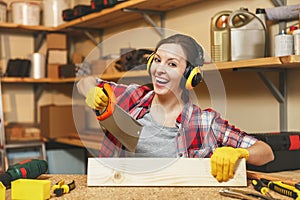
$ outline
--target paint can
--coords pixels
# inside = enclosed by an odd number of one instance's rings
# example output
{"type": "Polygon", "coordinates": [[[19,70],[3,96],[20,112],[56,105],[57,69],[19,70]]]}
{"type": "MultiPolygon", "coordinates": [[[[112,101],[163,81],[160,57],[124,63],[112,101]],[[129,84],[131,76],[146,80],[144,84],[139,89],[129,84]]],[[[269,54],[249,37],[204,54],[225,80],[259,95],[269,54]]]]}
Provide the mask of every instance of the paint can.
{"type": "Polygon", "coordinates": [[[293,35],[287,34],[284,33],[284,31],[279,34],[275,36],[275,55],[276,57],[283,56],[293,55],[293,35]]]}

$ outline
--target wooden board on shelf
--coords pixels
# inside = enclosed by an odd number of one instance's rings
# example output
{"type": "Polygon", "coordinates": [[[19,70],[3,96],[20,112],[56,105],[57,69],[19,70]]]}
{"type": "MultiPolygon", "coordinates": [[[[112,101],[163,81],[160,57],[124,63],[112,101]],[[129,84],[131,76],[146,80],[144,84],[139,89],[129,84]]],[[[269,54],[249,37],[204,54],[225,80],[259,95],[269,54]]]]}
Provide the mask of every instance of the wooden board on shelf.
{"type": "Polygon", "coordinates": [[[0,23],[0,30],[5,32],[5,31],[9,33],[18,33],[18,32],[23,34],[26,33],[30,33],[42,31],[54,31],[57,29],[53,27],[39,26],[33,26],[25,25],[10,23],[0,23]]]}
{"type": "Polygon", "coordinates": [[[139,9],[149,10],[162,11],[169,11],[175,9],[181,8],[185,6],[191,5],[195,3],[198,3],[203,1],[205,0],[150,0],[152,1],[147,1],[140,4],[138,6],[139,9]]]}
{"type": "Polygon", "coordinates": [[[44,78],[37,79],[26,77],[2,77],[1,79],[0,77],[0,81],[4,83],[71,83],[76,81],[78,79],[74,77],[70,78],[56,78],[58,79],[44,78]]]}
{"type": "MultiPolygon", "coordinates": [[[[259,69],[278,68],[288,69],[299,68],[300,60],[300,55],[291,55],[290,56],[280,57],[270,57],[253,59],[245,60],[233,61],[225,62],[209,63],[204,65],[203,71],[220,70],[228,70],[244,68],[255,68],[259,69]]],[[[1,77],[0,81],[6,83],[71,83],[75,82],[80,79],[80,77],[52,79],[48,78],[35,79],[26,77],[23,78],[18,77],[1,77]]],[[[149,73],[145,70],[138,70],[134,71],[121,72],[117,71],[111,73],[105,73],[100,76],[102,79],[109,80],[117,80],[121,78],[130,78],[147,77],[149,73]]]]}
{"type": "Polygon", "coordinates": [[[129,22],[135,21],[143,18],[142,14],[130,12],[124,12],[123,9],[128,8],[140,9],[144,10],[163,11],[168,11],[185,6],[189,5],[194,3],[204,1],[202,0],[150,0],[152,1],[146,0],[129,0],[131,1],[126,1],[116,5],[114,7],[110,8],[103,9],[102,11],[92,13],[71,21],[58,26],[57,29],[61,30],[72,27],[83,28],[87,28],[96,29],[119,25],[129,22]]]}
{"type": "Polygon", "coordinates": [[[245,159],[240,160],[237,165],[234,178],[226,182],[219,182],[211,175],[210,164],[210,158],[178,158],[180,159],[172,158],[89,158],[88,162],[87,183],[88,186],[247,186],[246,165],[245,159]]]}
{"type": "Polygon", "coordinates": [[[300,60],[300,56],[296,55],[289,55],[291,56],[279,57],[269,57],[252,59],[244,60],[233,61],[223,62],[210,63],[203,66],[205,67],[202,69],[208,71],[213,70],[223,70],[245,68],[294,68],[299,67],[300,60]]]}
{"type": "Polygon", "coordinates": [[[104,136],[103,134],[97,133],[99,131],[95,131],[90,133],[84,131],[84,133],[77,133],[71,134],[68,136],[64,136],[56,138],[55,137],[55,142],[76,146],[85,148],[90,149],[100,150],[100,149],[104,136]]]}

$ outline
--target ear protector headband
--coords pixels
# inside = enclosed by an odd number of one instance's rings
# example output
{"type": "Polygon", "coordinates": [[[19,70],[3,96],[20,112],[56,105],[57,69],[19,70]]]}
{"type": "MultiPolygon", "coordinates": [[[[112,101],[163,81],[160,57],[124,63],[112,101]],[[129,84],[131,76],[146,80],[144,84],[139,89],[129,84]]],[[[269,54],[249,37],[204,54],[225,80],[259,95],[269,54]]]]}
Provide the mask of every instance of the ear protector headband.
{"type": "MultiPolygon", "coordinates": [[[[185,89],[190,90],[192,89],[198,84],[201,82],[203,77],[202,72],[199,66],[194,66],[187,62],[187,66],[184,73],[183,72],[183,77],[181,80],[180,84],[182,88],[187,88],[185,89]]],[[[155,57],[155,52],[153,52],[148,58],[147,66],[147,70],[150,75],[150,70],[154,57],[155,57]]]]}

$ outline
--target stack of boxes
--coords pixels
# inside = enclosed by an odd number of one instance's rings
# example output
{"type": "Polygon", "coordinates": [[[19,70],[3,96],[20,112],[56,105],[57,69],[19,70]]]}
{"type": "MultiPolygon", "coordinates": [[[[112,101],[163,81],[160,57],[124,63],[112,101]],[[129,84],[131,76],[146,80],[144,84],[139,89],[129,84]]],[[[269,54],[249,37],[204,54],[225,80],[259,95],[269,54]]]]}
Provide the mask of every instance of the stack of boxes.
{"type": "Polygon", "coordinates": [[[62,33],[50,33],[46,35],[47,49],[47,77],[50,78],[60,78],[59,69],[61,66],[69,64],[68,63],[68,59],[67,42],[67,38],[66,34],[62,33]]]}

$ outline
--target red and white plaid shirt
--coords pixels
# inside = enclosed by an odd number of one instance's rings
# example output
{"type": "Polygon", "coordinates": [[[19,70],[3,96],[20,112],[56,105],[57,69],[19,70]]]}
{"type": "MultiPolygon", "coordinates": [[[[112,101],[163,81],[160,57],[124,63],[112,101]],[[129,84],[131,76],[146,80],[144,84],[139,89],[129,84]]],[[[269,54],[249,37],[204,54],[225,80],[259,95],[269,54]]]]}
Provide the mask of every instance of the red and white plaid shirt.
{"type": "MultiPolygon", "coordinates": [[[[177,151],[177,157],[210,157],[216,148],[222,146],[229,146],[246,148],[254,144],[257,140],[246,133],[238,129],[231,125],[225,120],[221,118],[219,113],[211,109],[202,110],[197,106],[193,104],[190,101],[185,104],[182,113],[177,117],[178,133],[176,137],[177,151]]],[[[142,118],[150,109],[151,103],[155,93],[149,87],[133,84],[129,85],[117,84],[113,82],[109,82],[113,89],[119,105],[132,116],[136,119],[142,118]]],[[[110,133],[106,132],[100,151],[100,157],[120,157],[124,156],[125,147],[110,133]]],[[[98,79],[99,86],[103,85],[106,82],[98,79]]]]}

